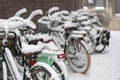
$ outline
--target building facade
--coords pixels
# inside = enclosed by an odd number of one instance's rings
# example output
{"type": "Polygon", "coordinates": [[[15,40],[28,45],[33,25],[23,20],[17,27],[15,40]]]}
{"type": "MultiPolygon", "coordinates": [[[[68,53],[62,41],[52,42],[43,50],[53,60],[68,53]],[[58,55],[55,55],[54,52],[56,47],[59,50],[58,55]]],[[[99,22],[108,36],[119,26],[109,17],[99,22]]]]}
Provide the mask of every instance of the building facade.
{"type": "MultiPolygon", "coordinates": [[[[12,16],[19,10],[23,8],[27,8],[28,12],[24,15],[22,16],[26,17],[34,10],[38,9],[42,9],[44,13],[50,8],[54,6],[58,6],[61,10],[64,9],[71,11],[72,10],[76,10],[83,7],[83,6],[94,7],[104,7],[106,11],[110,16],[112,20],[111,21],[111,25],[117,27],[114,29],[118,29],[116,28],[120,29],[120,27],[117,25],[115,24],[119,23],[119,20],[118,19],[120,15],[120,8],[119,3],[120,5],[120,0],[0,0],[0,18],[8,18],[12,16]],[[117,15],[117,19],[116,17],[117,15]]],[[[112,29],[113,29],[113,27],[109,27],[112,29]]]]}
{"type": "Polygon", "coordinates": [[[28,11],[27,14],[31,14],[29,13],[36,9],[41,9],[45,12],[44,13],[50,8],[54,6],[58,6],[60,9],[75,10],[81,7],[82,7],[82,2],[83,4],[82,0],[0,0],[0,18],[7,18],[14,15],[17,11],[23,8],[27,8],[28,11]]]}

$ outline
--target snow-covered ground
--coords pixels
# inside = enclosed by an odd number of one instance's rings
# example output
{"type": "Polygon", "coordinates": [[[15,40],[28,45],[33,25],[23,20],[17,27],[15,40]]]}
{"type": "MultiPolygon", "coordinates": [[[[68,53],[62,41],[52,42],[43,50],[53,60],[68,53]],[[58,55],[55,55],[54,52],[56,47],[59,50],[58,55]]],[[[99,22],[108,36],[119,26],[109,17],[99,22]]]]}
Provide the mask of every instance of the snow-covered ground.
{"type": "Polygon", "coordinates": [[[110,46],[107,48],[106,49],[103,53],[96,53],[92,55],[91,56],[91,66],[89,70],[86,74],[82,74],[73,72],[71,70],[67,71],[69,72],[69,80],[120,80],[120,31],[111,31],[111,33],[110,46]]]}

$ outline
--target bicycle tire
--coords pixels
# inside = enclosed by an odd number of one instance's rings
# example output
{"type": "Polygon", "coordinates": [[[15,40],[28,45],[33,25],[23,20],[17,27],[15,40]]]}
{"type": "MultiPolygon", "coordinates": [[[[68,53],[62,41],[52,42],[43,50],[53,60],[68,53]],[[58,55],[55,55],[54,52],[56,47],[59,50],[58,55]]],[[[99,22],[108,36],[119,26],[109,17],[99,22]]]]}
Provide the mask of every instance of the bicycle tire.
{"type": "Polygon", "coordinates": [[[59,65],[55,62],[53,62],[51,66],[57,73],[58,74],[60,74],[61,75],[60,78],[62,80],[66,80],[65,77],[65,75],[63,74],[61,76],[62,71],[62,70],[59,65]]]}
{"type": "Polygon", "coordinates": [[[29,71],[30,74],[31,74],[31,78],[32,78],[32,80],[60,80],[60,79],[57,73],[50,66],[47,66],[47,64],[46,63],[42,63],[42,64],[38,62],[36,64],[33,65],[29,71]],[[41,66],[41,65],[44,65],[44,66],[41,66]],[[46,65],[45,64],[46,64],[46,65]],[[46,67],[45,66],[46,66],[46,67]]]}
{"type": "MultiPolygon", "coordinates": [[[[87,52],[90,54],[90,55],[94,53],[96,48],[96,45],[92,36],[89,32],[88,35],[88,37],[91,44],[90,48],[91,50],[87,52]]],[[[88,44],[89,46],[89,43],[88,44]]]]}
{"type": "MultiPolygon", "coordinates": [[[[95,52],[100,53],[104,51],[106,47],[107,46],[101,43],[99,44],[97,44],[96,47],[95,52]],[[104,45],[103,46],[101,49],[97,49],[98,45],[99,47],[100,45],[104,45]]],[[[97,27],[101,27],[102,26],[97,23],[93,24],[97,27]]],[[[100,35],[101,35],[101,34],[100,33],[100,35]]],[[[103,36],[102,35],[102,37],[103,37],[103,36]]],[[[99,41],[99,40],[98,39],[98,41],[99,41]]]]}
{"type": "MultiPolygon", "coordinates": [[[[96,47],[95,43],[92,43],[93,47],[92,45],[92,51],[89,52],[90,56],[91,55],[95,52],[96,47]]],[[[91,48],[90,47],[90,49],[91,49],[91,48]]]]}
{"type": "Polygon", "coordinates": [[[29,72],[31,73],[31,78],[34,80],[41,80],[42,77],[42,80],[51,80],[47,78],[47,79],[44,77],[49,76],[50,77],[51,76],[49,72],[49,70],[48,72],[45,68],[41,67],[37,67],[33,69],[29,72]],[[37,76],[38,73],[39,76],[37,76]],[[39,72],[40,72],[40,73],[39,74],[39,72]]]}
{"type": "MultiPolygon", "coordinates": [[[[95,52],[100,53],[104,51],[106,47],[106,45],[103,45],[103,46],[100,50],[98,49],[97,48],[99,45],[97,45],[95,50],[95,52]]],[[[101,45],[103,44],[99,44],[101,45]]]]}
{"type": "MultiPolygon", "coordinates": [[[[84,74],[89,70],[91,62],[91,58],[83,44],[81,43],[79,39],[72,39],[68,41],[68,45],[66,51],[67,49],[66,57],[67,55],[67,60],[70,67],[73,71],[78,72],[84,74]],[[69,53],[70,49],[69,46],[72,45],[70,46],[75,46],[74,42],[77,41],[77,42],[76,46],[77,44],[77,48],[80,44],[81,46],[82,47],[84,51],[84,55],[87,57],[85,58],[87,62],[86,63],[85,65],[80,67],[80,65],[78,68],[78,65],[75,65],[72,60],[73,59],[80,58],[78,56],[74,56],[71,60],[71,58],[69,58],[70,51],[69,53]],[[78,46],[78,44],[79,44],[79,45],[78,46]]],[[[80,59],[79,62],[76,64],[80,63],[80,59]]],[[[76,52],[75,53],[76,55],[76,52]]],[[[80,56],[80,55],[79,54],[79,56],[80,56]]]]}

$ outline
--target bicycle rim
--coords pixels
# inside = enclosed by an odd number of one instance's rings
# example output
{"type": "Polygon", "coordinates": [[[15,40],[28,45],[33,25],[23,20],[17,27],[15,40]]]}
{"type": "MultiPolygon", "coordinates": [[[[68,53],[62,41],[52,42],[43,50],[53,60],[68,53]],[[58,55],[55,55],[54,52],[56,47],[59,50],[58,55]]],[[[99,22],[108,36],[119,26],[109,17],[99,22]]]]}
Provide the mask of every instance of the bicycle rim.
{"type": "Polygon", "coordinates": [[[68,42],[69,46],[67,46],[67,54],[66,54],[69,66],[70,66],[73,71],[83,73],[83,74],[87,72],[89,69],[91,61],[90,55],[88,55],[88,53],[84,46],[83,45],[80,41],[81,40],[73,39],[69,41],[68,42]]]}

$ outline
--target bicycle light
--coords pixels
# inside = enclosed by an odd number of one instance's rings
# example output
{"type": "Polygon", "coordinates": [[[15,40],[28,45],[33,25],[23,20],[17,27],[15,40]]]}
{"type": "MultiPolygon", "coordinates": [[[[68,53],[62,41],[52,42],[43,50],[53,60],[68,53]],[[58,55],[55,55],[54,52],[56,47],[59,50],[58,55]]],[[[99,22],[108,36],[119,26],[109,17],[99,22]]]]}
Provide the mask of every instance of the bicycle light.
{"type": "Polygon", "coordinates": [[[58,59],[62,59],[66,57],[65,56],[64,54],[59,54],[57,55],[58,59]]]}
{"type": "Polygon", "coordinates": [[[36,60],[29,60],[29,62],[27,62],[31,65],[34,65],[36,62],[36,60]]]}
{"type": "Polygon", "coordinates": [[[82,34],[85,38],[86,34],[86,33],[82,33],[82,34]]]}

